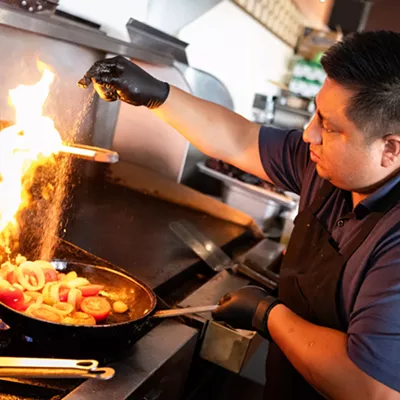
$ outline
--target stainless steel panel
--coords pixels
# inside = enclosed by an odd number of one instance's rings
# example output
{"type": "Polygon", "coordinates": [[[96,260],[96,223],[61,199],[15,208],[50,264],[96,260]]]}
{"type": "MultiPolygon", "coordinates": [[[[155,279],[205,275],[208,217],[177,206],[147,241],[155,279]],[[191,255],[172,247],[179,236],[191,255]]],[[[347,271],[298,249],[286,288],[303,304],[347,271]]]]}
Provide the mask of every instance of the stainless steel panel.
{"type": "Polygon", "coordinates": [[[107,102],[98,100],[97,104],[95,118],[93,128],[92,142],[93,146],[95,146],[107,149],[111,149],[113,144],[114,134],[116,126],[118,119],[120,108],[121,103],[119,101],[113,102],[107,102]]]}
{"type": "Polygon", "coordinates": [[[153,50],[164,54],[168,54],[173,59],[186,64],[188,63],[186,52],[185,50],[188,44],[180,40],[175,37],[148,25],[134,19],[130,18],[126,26],[131,40],[131,43],[143,48],[147,48],[149,50],[153,50]]]}
{"type": "Polygon", "coordinates": [[[234,105],[233,100],[226,86],[222,82],[212,75],[206,72],[179,62],[175,62],[174,65],[181,73],[187,82],[195,96],[222,106],[231,110],[234,110],[234,105]]]}
{"type": "MultiPolygon", "coordinates": [[[[182,375],[185,376],[191,359],[193,354],[197,336],[197,331],[194,329],[172,320],[168,320],[157,326],[136,343],[134,349],[133,354],[124,360],[111,365],[116,371],[114,378],[107,382],[90,380],[85,382],[79,386],[72,392],[63,398],[67,400],[99,400],[126,399],[140,388],[165,365],[167,366],[175,356],[180,356],[182,361],[184,359],[182,375]]],[[[152,381],[152,387],[157,389],[157,385],[162,384],[161,379],[157,379],[156,382],[152,381]]],[[[175,397],[167,397],[163,396],[159,399],[175,399],[175,397]]],[[[176,367],[169,371],[170,374],[177,370],[176,367]]],[[[145,392],[151,391],[149,387],[145,392]]],[[[133,397],[136,398],[145,398],[144,394],[143,397],[133,397]]],[[[180,386],[175,389],[180,389],[180,386]]],[[[167,373],[163,375],[166,377],[167,373]]]]}
{"type": "MultiPolygon", "coordinates": [[[[245,371],[246,367],[251,360],[254,363],[253,357],[256,352],[263,351],[263,356],[259,359],[264,360],[265,346],[260,349],[261,344],[264,342],[262,338],[254,332],[247,331],[235,330],[212,321],[211,313],[206,314],[196,319],[200,322],[203,317],[204,329],[204,336],[200,352],[200,356],[209,361],[235,373],[241,373],[245,371]]],[[[248,284],[249,280],[245,278],[235,275],[225,270],[217,274],[209,281],[189,296],[178,305],[182,307],[191,307],[204,304],[216,304],[226,293],[240,288],[248,284]]],[[[263,369],[265,365],[256,365],[256,368],[263,369]]]]}

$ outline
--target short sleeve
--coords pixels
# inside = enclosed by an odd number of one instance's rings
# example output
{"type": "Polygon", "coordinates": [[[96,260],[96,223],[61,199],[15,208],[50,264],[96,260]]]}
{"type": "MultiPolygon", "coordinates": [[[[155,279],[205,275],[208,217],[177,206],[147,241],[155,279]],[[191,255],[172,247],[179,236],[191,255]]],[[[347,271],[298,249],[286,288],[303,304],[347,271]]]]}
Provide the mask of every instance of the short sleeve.
{"type": "Polygon", "coordinates": [[[400,234],[398,230],[399,224],[397,224],[397,230],[392,230],[380,244],[371,256],[371,266],[360,288],[350,319],[348,334],[347,350],[350,358],[359,368],[372,377],[395,390],[400,391],[400,234]]]}
{"type": "Polygon", "coordinates": [[[259,151],[262,164],[268,176],[276,186],[293,193],[300,194],[305,171],[310,161],[308,145],[302,139],[302,133],[297,130],[284,130],[272,127],[262,126],[259,135],[259,151]]]}

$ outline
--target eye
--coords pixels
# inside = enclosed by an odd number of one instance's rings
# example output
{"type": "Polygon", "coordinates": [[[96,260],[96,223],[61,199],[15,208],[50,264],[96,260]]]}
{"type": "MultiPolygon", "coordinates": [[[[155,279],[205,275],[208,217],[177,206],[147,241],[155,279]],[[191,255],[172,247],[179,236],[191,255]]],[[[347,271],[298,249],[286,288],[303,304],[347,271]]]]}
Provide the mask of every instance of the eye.
{"type": "Polygon", "coordinates": [[[334,133],[334,131],[323,126],[322,125],[322,130],[326,132],[327,133],[334,133]]]}
{"type": "Polygon", "coordinates": [[[334,130],[332,130],[328,128],[325,127],[324,124],[323,120],[318,116],[318,122],[322,130],[327,133],[334,133],[334,130]]]}

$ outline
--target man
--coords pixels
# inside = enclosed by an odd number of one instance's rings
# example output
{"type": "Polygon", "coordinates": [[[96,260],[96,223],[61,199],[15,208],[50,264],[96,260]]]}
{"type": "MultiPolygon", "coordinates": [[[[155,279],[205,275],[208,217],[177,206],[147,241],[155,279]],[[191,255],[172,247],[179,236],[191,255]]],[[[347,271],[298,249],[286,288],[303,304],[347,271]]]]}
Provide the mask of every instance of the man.
{"type": "Polygon", "coordinates": [[[246,287],[224,296],[213,317],[241,329],[254,329],[271,341],[267,364],[267,381],[265,395],[267,399],[322,398],[343,400],[370,399],[400,399],[400,161],[400,34],[380,31],[349,35],[329,50],[321,60],[328,77],[316,99],[316,114],[304,132],[261,127],[224,108],[196,98],[151,76],[135,65],[120,57],[97,62],[79,83],[86,88],[92,81],[101,98],[111,101],[120,99],[134,105],[152,108],[198,148],[209,156],[221,159],[290,191],[301,194],[300,209],[280,273],[279,299],[274,298],[262,289],[254,286],[246,287]]]}

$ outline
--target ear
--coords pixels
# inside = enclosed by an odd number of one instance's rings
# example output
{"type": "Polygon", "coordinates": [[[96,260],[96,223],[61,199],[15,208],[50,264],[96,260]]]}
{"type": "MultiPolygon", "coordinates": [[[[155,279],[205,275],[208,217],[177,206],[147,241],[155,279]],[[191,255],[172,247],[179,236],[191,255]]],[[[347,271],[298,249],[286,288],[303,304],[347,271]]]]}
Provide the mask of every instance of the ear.
{"type": "Polygon", "coordinates": [[[392,166],[396,163],[400,164],[400,135],[394,134],[390,134],[383,137],[384,143],[384,150],[382,156],[382,167],[387,168],[392,166]]]}

